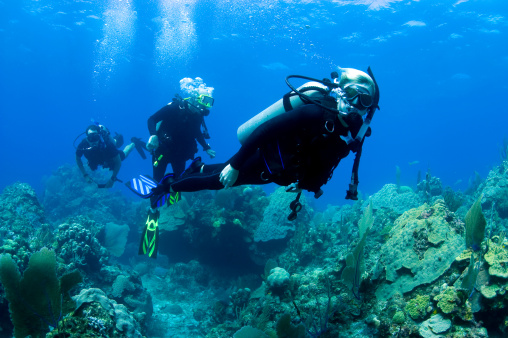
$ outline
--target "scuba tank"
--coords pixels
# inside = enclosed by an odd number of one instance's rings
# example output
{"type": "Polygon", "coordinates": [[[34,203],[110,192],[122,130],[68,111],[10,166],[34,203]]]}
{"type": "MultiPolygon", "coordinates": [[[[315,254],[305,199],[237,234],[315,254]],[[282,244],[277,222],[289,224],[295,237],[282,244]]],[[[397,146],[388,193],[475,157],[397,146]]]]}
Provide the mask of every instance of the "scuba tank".
{"type": "Polygon", "coordinates": [[[326,100],[326,96],[334,101],[331,104],[336,106],[335,100],[329,96],[330,90],[328,86],[316,81],[312,81],[304,84],[298,88],[296,92],[292,91],[276,102],[244,123],[238,128],[237,133],[238,140],[242,144],[259,125],[281,114],[303,105],[312,102],[305,97],[322,103],[326,101],[328,106],[330,104],[331,100],[326,100]],[[304,93],[306,97],[300,95],[300,93],[304,93]]]}

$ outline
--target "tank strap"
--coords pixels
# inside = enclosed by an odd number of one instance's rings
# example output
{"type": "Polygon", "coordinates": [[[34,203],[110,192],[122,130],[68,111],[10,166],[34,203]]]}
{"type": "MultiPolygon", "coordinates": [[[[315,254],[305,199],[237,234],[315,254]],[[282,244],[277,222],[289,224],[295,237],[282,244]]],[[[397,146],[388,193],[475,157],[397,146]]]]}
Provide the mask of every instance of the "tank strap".
{"type": "Polygon", "coordinates": [[[296,94],[292,92],[287,92],[283,97],[283,105],[285,112],[289,111],[294,109],[291,104],[290,98],[297,95],[298,94],[296,94]]]}

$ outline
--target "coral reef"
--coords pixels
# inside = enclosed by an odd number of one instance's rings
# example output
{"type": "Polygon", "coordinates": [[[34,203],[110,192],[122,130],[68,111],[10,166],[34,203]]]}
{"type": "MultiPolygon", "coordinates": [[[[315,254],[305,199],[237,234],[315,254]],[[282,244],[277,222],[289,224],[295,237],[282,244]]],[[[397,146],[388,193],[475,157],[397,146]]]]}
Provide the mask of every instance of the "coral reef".
{"type": "Polygon", "coordinates": [[[433,282],[450,268],[455,259],[465,248],[463,235],[464,231],[463,224],[448,210],[442,200],[438,200],[431,208],[425,204],[418,208],[409,210],[396,220],[390,234],[390,238],[381,248],[381,257],[378,267],[386,272],[384,280],[376,291],[376,296],[380,299],[387,299],[396,292],[406,293],[421,285],[433,282]]]}
{"type": "Polygon", "coordinates": [[[303,206],[302,210],[299,214],[296,222],[289,221],[287,217],[290,211],[289,208],[290,203],[294,200],[295,195],[285,191],[284,187],[279,187],[270,197],[270,204],[265,208],[262,220],[261,222],[254,232],[254,241],[258,242],[261,241],[265,242],[271,240],[284,239],[288,234],[288,232],[294,232],[297,222],[309,222],[309,209],[304,197],[300,198],[300,202],[303,206]]]}
{"type": "MultiPolygon", "coordinates": [[[[62,317],[51,321],[55,328],[47,336],[134,337],[338,337],[472,337],[505,336],[508,332],[508,241],[505,237],[508,227],[508,213],[505,209],[508,165],[506,161],[490,171],[486,182],[479,179],[464,193],[442,186],[440,179],[427,174],[416,189],[389,184],[367,199],[340,206],[331,205],[323,212],[315,212],[303,194],[300,201],[304,205],[294,222],[287,221],[289,206],[296,196],[279,188],[268,197],[261,187],[247,186],[214,192],[206,191],[183,194],[180,203],[161,209],[159,255],[156,262],[136,255],[140,231],[145,222],[147,201],[129,201],[118,192],[97,188],[84,182],[73,167],[63,165],[47,180],[43,209],[31,187],[20,182],[6,188],[0,198],[0,268],[20,283],[22,270],[30,280],[31,258],[43,252],[52,257],[51,277],[62,285],[74,285],[77,270],[84,281],[75,288],[63,287],[62,317]]],[[[7,309],[9,295],[8,286],[0,291],[0,325],[5,332],[14,332],[7,309]]],[[[33,288],[34,296],[59,313],[58,304],[46,297],[47,291],[33,288]]],[[[40,332],[46,333],[49,327],[40,325],[40,332]]]]}

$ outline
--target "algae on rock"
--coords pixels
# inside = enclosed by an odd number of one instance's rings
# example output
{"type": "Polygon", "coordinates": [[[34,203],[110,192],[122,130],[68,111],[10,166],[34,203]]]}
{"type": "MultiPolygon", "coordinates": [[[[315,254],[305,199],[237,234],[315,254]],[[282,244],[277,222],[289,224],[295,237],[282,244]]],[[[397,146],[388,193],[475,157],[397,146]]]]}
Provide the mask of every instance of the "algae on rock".
{"type": "Polygon", "coordinates": [[[395,221],[388,240],[381,248],[380,264],[386,272],[386,281],[382,283],[376,292],[377,299],[386,300],[397,292],[404,294],[409,292],[418,286],[431,283],[447,271],[456,258],[464,250],[463,225],[448,211],[443,200],[437,200],[431,208],[426,204],[418,208],[407,211],[395,221]]]}

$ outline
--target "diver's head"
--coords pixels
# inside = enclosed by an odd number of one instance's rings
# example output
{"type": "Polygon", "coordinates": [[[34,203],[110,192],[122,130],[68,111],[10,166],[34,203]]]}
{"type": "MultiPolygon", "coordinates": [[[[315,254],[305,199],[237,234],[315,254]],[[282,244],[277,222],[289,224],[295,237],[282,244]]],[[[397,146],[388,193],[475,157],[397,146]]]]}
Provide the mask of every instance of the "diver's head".
{"type": "Polygon", "coordinates": [[[96,125],[90,125],[86,130],[87,141],[92,145],[95,145],[99,143],[101,135],[100,134],[100,128],[96,125]]]}
{"type": "Polygon", "coordinates": [[[338,79],[338,84],[342,91],[341,95],[338,99],[338,110],[346,114],[353,111],[363,115],[369,110],[373,103],[373,98],[375,94],[375,84],[371,77],[366,73],[356,69],[350,68],[340,68],[341,73],[338,79]]]}
{"type": "Polygon", "coordinates": [[[207,116],[209,113],[209,109],[213,106],[214,100],[212,95],[214,88],[208,86],[204,83],[202,78],[196,77],[195,79],[189,78],[184,78],[180,80],[180,87],[182,91],[184,96],[189,98],[189,103],[195,108],[200,111],[202,115],[207,116]]]}

